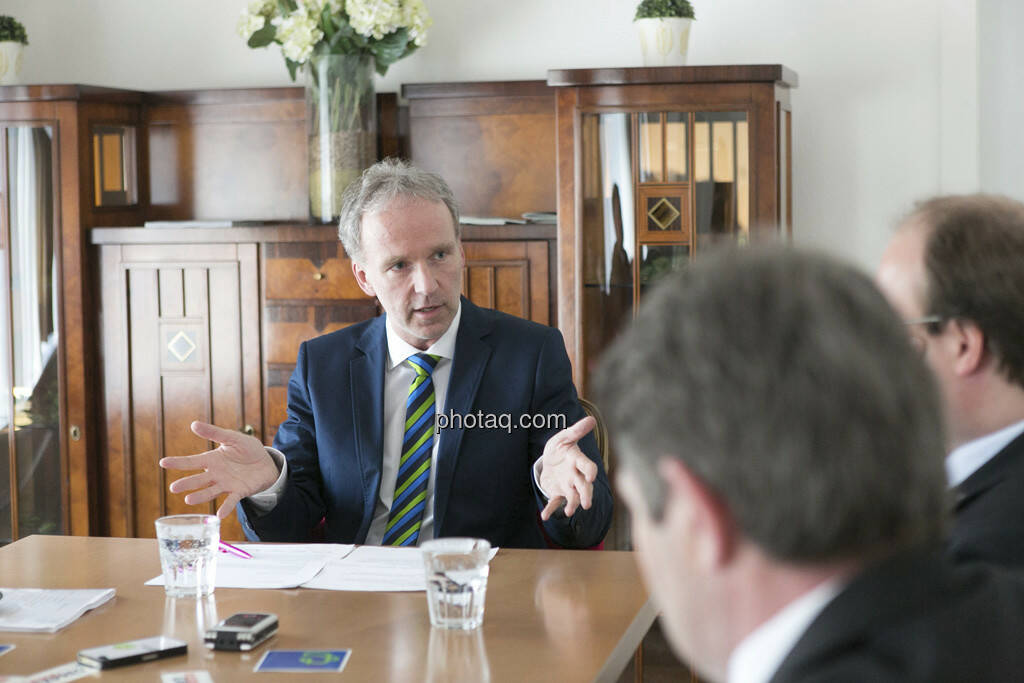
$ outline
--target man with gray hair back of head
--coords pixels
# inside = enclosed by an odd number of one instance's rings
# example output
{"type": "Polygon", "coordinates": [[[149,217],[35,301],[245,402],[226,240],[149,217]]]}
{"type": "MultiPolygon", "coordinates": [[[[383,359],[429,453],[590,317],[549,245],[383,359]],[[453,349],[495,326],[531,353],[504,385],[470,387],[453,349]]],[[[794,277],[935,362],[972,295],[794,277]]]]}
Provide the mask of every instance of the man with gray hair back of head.
{"type": "Polygon", "coordinates": [[[1016,677],[1024,665],[1017,639],[1024,625],[1024,580],[991,576],[981,569],[954,569],[939,551],[946,518],[940,404],[931,377],[908,342],[898,318],[866,276],[829,258],[773,246],[712,254],[665,281],[646,299],[635,322],[602,358],[595,382],[620,458],[618,483],[632,514],[638,560],[675,650],[711,680],[735,682],[846,681],[1002,681],[1016,677]]]}
{"type": "Polygon", "coordinates": [[[366,295],[377,298],[385,314],[302,343],[288,389],[288,415],[269,450],[252,436],[195,421],[193,432],[221,445],[202,454],[162,458],[162,468],[204,470],[171,483],[171,492],[190,491],[185,503],[200,504],[226,493],[217,514],[225,517],[236,505],[245,535],[254,540],[295,542],[320,537],[330,542],[408,546],[444,536],[484,537],[495,546],[584,548],[600,544],[612,520],[612,494],[593,435],[594,418],[586,417],[576,395],[564,342],[557,329],[477,306],[461,295],[464,258],[458,208],[451,190],[441,177],[390,158],[372,166],[345,190],[338,234],[351,260],[355,282],[366,295]]]}

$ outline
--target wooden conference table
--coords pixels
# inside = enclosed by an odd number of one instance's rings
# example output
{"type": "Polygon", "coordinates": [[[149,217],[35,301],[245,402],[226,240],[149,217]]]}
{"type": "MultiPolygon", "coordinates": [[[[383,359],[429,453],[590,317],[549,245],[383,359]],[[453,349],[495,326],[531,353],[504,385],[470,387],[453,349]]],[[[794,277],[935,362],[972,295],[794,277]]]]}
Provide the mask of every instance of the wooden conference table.
{"type": "Polygon", "coordinates": [[[116,597],[55,634],[0,632],[0,643],[15,643],[15,649],[0,657],[0,675],[27,675],[72,661],[79,649],[162,634],[188,641],[187,655],[102,672],[102,680],[160,681],[160,672],[206,669],[217,683],[241,680],[285,680],[288,674],[256,674],[251,671],[265,649],[352,649],[349,660],[342,674],[292,674],[295,680],[404,681],[616,681],[656,617],[630,552],[501,549],[491,563],[483,629],[465,633],[430,628],[424,593],[364,593],[301,589],[279,590],[217,589],[213,596],[203,600],[165,598],[163,587],[142,585],[161,572],[155,539],[96,538],[40,535],[27,537],[0,549],[0,587],[116,588],[116,597]],[[265,611],[279,615],[279,635],[250,653],[216,652],[203,647],[201,635],[205,627],[238,611],[265,611]]]}

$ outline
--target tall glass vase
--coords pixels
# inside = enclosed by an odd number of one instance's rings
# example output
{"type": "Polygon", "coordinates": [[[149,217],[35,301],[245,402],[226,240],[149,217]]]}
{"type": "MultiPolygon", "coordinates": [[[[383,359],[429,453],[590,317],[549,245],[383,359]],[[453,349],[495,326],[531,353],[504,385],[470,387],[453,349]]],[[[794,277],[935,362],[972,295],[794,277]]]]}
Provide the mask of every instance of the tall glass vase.
{"type": "Polygon", "coordinates": [[[342,194],[349,183],[376,160],[376,101],[373,82],[374,62],[372,55],[333,55],[312,56],[306,65],[307,81],[306,85],[310,210],[312,220],[324,223],[336,222],[340,214],[342,194]]]}

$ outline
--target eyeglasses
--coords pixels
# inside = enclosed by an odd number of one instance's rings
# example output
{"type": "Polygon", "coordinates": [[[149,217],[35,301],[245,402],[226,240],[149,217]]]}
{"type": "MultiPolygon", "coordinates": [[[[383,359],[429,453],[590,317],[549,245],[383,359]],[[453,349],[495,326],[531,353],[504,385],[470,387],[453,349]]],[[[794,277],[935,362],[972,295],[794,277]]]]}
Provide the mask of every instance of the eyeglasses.
{"type": "MultiPolygon", "coordinates": [[[[946,322],[947,318],[936,315],[928,315],[904,321],[904,325],[909,326],[925,325],[929,334],[938,334],[942,324],[946,322]]],[[[923,355],[926,351],[927,340],[917,335],[911,334],[910,339],[911,344],[917,352],[923,355]]]]}

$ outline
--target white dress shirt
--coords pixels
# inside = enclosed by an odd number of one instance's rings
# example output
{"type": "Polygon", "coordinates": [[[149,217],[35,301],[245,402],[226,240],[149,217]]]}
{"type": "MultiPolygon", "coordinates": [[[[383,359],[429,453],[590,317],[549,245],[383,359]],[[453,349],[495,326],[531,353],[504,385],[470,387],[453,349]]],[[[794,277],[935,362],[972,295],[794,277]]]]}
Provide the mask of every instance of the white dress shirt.
{"type": "MultiPolygon", "coordinates": [[[[384,535],[394,495],[406,414],[405,406],[411,384],[417,373],[403,361],[411,356],[422,352],[398,337],[391,323],[390,317],[386,317],[385,324],[388,356],[386,362],[384,385],[384,398],[383,452],[380,487],[372,521],[365,542],[369,545],[379,545],[384,535]]],[[[450,378],[456,340],[462,312],[460,304],[452,323],[445,332],[425,353],[441,356],[432,374],[435,396],[435,408],[439,413],[444,405],[450,378]]],[[[274,508],[287,480],[287,463],[282,453],[272,448],[267,449],[281,470],[278,480],[269,488],[250,497],[249,501],[260,512],[268,512],[274,508]]],[[[420,543],[433,538],[434,494],[438,450],[443,432],[435,436],[432,451],[432,459],[424,512],[418,539],[420,543]]]]}
{"type": "Polygon", "coordinates": [[[945,463],[949,487],[954,488],[961,484],[1002,450],[1012,441],[1024,432],[1024,420],[997,431],[961,445],[952,451],[947,457],[945,463]]]}
{"type": "Polygon", "coordinates": [[[845,583],[836,577],[823,582],[784,607],[746,636],[731,653],[728,661],[727,676],[728,683],[767,683],[811,624],[842,589],[845,583]]]}

